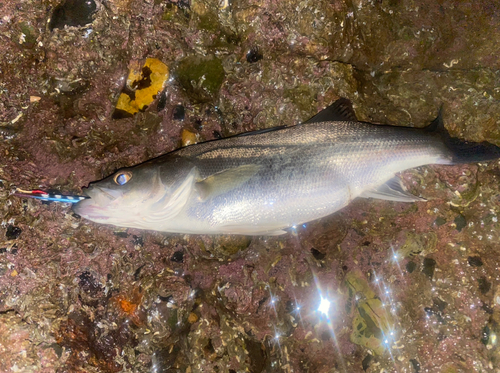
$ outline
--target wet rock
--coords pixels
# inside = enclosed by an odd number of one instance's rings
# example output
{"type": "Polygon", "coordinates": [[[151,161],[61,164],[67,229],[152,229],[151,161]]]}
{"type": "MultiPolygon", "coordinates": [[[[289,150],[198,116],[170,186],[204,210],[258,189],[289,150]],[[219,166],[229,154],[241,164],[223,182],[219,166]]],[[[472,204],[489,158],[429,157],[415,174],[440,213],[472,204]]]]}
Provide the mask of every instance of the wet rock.
{"type": "Polygon", "coordinates": [[[133,239],[132,241],[135,246],[143,247],[144,245],[144,238],[142,236],[132,235],[133,239]]]}
{"type": "Polygon", "coordinates": [[[180,348],[178,344],[160,349],[154,352],[152,358],[152,365],[154,366],[155,372],[169,372],[170,368],[172,368],[180,351],[180,348]]]}
{"type": "MultiPolygon", "coordinates": [[[[0,360],[0,371],[5,372],[16,370],[22,372],[34,371],[36,366],[30,359],[25,356],[31,351],[33,351],[32,342],[30,335],[35,329],[30,328],[29,324],[19,316],[17,312],[11,311],[0,312],[0,344],[2,347],[2,356],[0,360]]],[[[45,346],[46,349],[51,347],[45,346]]],[[[49,360],[55,360],[53,358],[49,360]]]]}
{"type": "Polygon", "coordinates": [[[454,222],[456,226],[457,231],[461,232],[462,230],[467,224],[466,217],[461,214],[454,219],[454,222]]]}
{"type": "Polygon", "coordinates": [[[421,371],[421,367],[419,361],[415,359],[410,359],[410,362],[412,365],[414,373],[419,373],[421,371]]]}
{"type": "Polygon", "coordinates": [[[198,102],[205,102],[214,101],[217,97],[225,77],[225,73],[221,60],[212,55],[208,56],[192,55],[181,60],[176,71],[177,75],[177,79],[188,95],[194,100],[198,102]]]}
{"type": "Polygon", "coordinates": [[[22,231],[20,228],[10,224],[7,226],[6,235],[7,240],[14,240],[18,238],[22,232],[22,231]]]}
{"type": "Polygon", "coordinates": [[[445,224],[446,223],[446,219],[442,217],[438,217],[435,221],[436,222],[434,222],[436,226],[441,226],[445,224]]]}
{"type": "Polygon", "coordinates": [[[481,342],[485,345],[487,345],[489,341],[490,337],[490,329],[488,325],[487,325],[483,327],[482,331],[481,342]]]}
{"type": "Polygon", "coordinates": [[[141,276],[141,272],[142,270],[145,266],[145,264],[144,264],[140,266],[136,269],[136,270],[133,275],[134,280],[137,281],[139,280],[141,276]]]}
{"type": "Polygon", "coordinates": [[[417,264],[415,262],[411,261],[406,264],[406,271],[407,269],[408,273],[412,273],[417,267],[417,264]]]}
{"type": "Polygon", "coordinates": [[[321,252],[318,250],[314,248],[310,248],[312,249],[310,250],[313,256],[316,260],[323,260],[325,258],[326,254],[321,252]]]}
{"type": "Polygon", "coordinates": [[[364,371],[367,371],[373,358],[373,356],[369,354],[362,360],[362,367],[364,371]]]}
{"type": "Polygon", "coordinates": [[[79,297],[80,301],[84,304],[92,307],[96,307],[98,305],[98,301],[104,296],[104,290],[102,286],[93,274],[87,271],[81,273],[78,277],[78,283],[80,288],[79,297]]]}
{"type": "Polygon", "coordinates": [[[434,252],[437,244],[437,235],[433,232],[426,233],[422,234],[416,234],[412,232],[408,232],[406,235],[406,239],[404,243],[397,252],[398,256],[404,258],[408,257],[412,257],[419,254],[428,254],[434,252]]]}
{"type": "Polygon", "coordinates": [[[262,53],[260,52],[259,48],[255,47],[253,47],[247,52],[246,57],[247,62],[252,63],[254,63],[260,61],[263,57],[262,53]]]}
{"type": "Polygon", "coordinates": [[[11,139],[15,137],[18,134],[19,130],[19,129],[10,126],[6,126],[0,125],[0,137],[1,135],[3,139],[11,139]]]}
{"type": "Polygon", "coordinates": [[[360,273],[349,272],[346,276],[346,282],[349,293],[349,303],[354,303],[355,307],[355,312],[352,324],[352,331],[350,338],[352,342],[369,349],[376,355],[382,355],[385,349],[393,343],[390,337],[390,332],[394,327],[394,321],[392,316],[385,307],[380,298],[370,287],[367,282],[360,273]]]}
{"type": "Polygon", "coordinates": [[[251,244],[252,238],[248,236],[211,236],[213,237],[203,238],[200,242],[202,250],[210,252],[213,256],[222,258],[226,257],[231,256],[241,251],[246,249],[251,244]]]}
{"type": "Polygon", "coordinates": [[[483,263],[480,257],[478,256],[469,256],[467,260],[468,260],[469,265],[473,267],[479,267],[483,265],[483,263]]]}
{"type": "Polygon", "coordinates": [[[432,280],[434,273],[436,265],[436,261],[434,259],[430,258],[424,258],[423,263],[422,273],[424,273],[428,278],[432,280]]]}
{"type": "Polygon", "coordinates": [[[83,272],[78,276],[79,280],[79,285],[82,290],[83,291],[88,294],[91,295],[95,296],[95,295],[103,290],[101,285],[91,273],[87,271],[86,271],[84,272],[83,272]]]}
{"type": "Polygon", "coordinates": [[[245,346],[248,352],[248,357],[250,361],[250,372],[264,372],[268,364],[269,366],[269,357],[266,349],[261,342],[255,341],[249,339],[245,339],[245,346]]]}
{"type": "Polygon", "coordinates": [[[478,283],[479,289],[482,294],[484,294],[488,293],[491,288],[491,282],[490,282],[484,277],[482,277],[478,279],[478,283]]]}
{"type": "Polygon", "coordinates": [[[54,8],[49,25],[49,30],[61,29],[67,26],[85,26],[93,21],[92,17],[96,10],[96,4],[94,0],[63,0],[59,5],[54,8]]]}
{"type": "Polygon", "coordinates": [[[434,303],[432,307],[425,307],[424,309],[425,313],[426,311],[427,317],[434,317],[437,323],[442,324],[446,324],[446,320],[443,318],[443,314],[441,309],[434,303]]]}
{"type": "Polygon", "coordinates": [[[203,128],[203,120],[199,118],[197,118],[194,123],[194,127],[197,131],[201,131],[203,128]]]}
{"type": "Polygon", "coordinates": [[[119,326],[111,326],[105,320],[99,319],[92,320],[82,313],[72,313],[66,320],[62,321],[56,333],[56,340],[59,345],[71,351],[66,362],[66,367],[72,371],[78,371],[82,367],[88,364],[107,372],[118,372],[123,367],[114,359],[122,350],[125,345],[132,339],[130,330],[127,324],[123,323],[119,326]]]}
{"type": "Polygon", "coordinates": [[[157,111],[159,112],[165,109],[165,108],[167,104],[167,96],[165,91],[163,91],[160,95],[159,99],[158,100],[157,107],[157,111]]]}
{"type": "Polygon", "coordinates": [[[184,252],[182,251],[176,251],[172,256],[170,260],[177,263],[182,263],[184,260],[184,252]]]}
{"type": "Polygon", "coordinates": [[[177,105],[174,107],[173,114],[173,118],[174,120],[183,121],[185,118],[185,109],[183,105],[177,105]]]}
{"type": "MultiPolygon", "coordinates": [[[[217,249],[208,239],[201,250],[197,238],[147,232],[142,250],[130,233],[126,240],[112,234],[113,228],[74,219],[60,206],[23,203],[9,196],[10,182],[0,196],[0,210],[6,222],[23,227],[18,254],[12,256],[14,240],[1,243],[0,316],[5,320],[7,307],[13,308],[17,323],[0,322],[0,339],[9,342],[0,359],[0,371],[8,371],[16,363],[19,370],[115,371],[186,370],[214,372],[339,371],[362,372],[365,347],[349,342],[353,316],[361,316],[364,342],[378,339],[376,295],[388,303],[382,290],[371,299],[364,291],[352,295],[349,315],[343,310],[349,293],[342,289],[336,296],[336,316],[328,326],[316,317],[317,286],[333,293],[350,270],[373,274],[372,292],[379,292],[375,277],[388,286],[397,305],[394,315],[403,324],[396,329],[401,347],[373,359],[367,371],[437,372],[491,370],[500,365],[498,355],[498,244],[498,162],[478,166],[430,167],[419,168],[407,186],[428,199],[395,216],[395,210],[406,209],[405,204],[361,200],[331,218],[304,227],[307,236],[256,238],[244,253],[233,245],[217,249]],[[70,357],[62,368],[60,358],[47,359],[45,335],[61,336],[59,349],[70,357]],[[423,258],[432,256],[441,265],[431,284],[417,268],[423,258]],[[64,333],[54,333],[82,303],[88,322],[72,316],[77,326],[64,333]],[[292,317],[296,326],[293,337],[268,338],[292,317]],[[190,299],[191,283],[204,285],[203,303],[190,299]],[[483,267],[469,267],[466,261],[471,247],[482,258],[483,267]],[[310,261],[312,247],[326,254],[323,268],[310,261]],[[282,296],[275,311],[270,304],[267,282],[282,296]],[[183,275],[185,265],[169,260],[181,248],[191,274],[183,275]],[[402,248],[401,273],[388,248],[402,248]],[[144,290],[142,300],[130,296],[133,285],[144,290]],[[339,340],[339,352],[325,329],[332,328],[339,340]],[[431,322],[421,319],[424,305],[429,307],[431,322]],[[235,263],[239,263],[222,273],[220,262],[235,263]],[[354,224],[359,234],[354,238],[346,236],[354,224]],[[94,278],[80,278],[83,265],[94,278]],[[245,296],[258,288],[267,289],[249,299],[245,296]],[[194,324],[188,323],[191,312],[201,317],[194,324]],[[99,303],[86,303],[87,290],[99,303]],[[445,201],[467,206],[453,210],[445,201]],[[106,303],[100,285],[114,302],[106,303]],[[438,295],[448,304],[445,309],[434,297],[438,295]],[[438,216],[448,224],[432,225],[438,216]],[[445,326],[438,322],[438,314],[449,323],[445,326]],[[478,298],[489,304],[479,308],[478,298]],[[311,262],[318,282],[313,281],[311,262]]],[[[184,103],[189,109],[189,123],[205,139],[305,120],[339,96],[352,98],[359,119],[420,127],[432,120],[443,103],[445,124],[452,134],[467,139],[500,142],[498,70],[498,3],[485,0],[472,2],[423,0],[419,2],[389,1],[260,1],[247,3],[209,0],[186,1],[99,1],[105,10],[88,30],[68,29],[45,36],[47,9],[21,0],[2,2],[3,41],[0,50],[8,63],[2,65],[2,93],[0,103],[0,136],[14,141],[0,141],[0,178],[29,186],[61,180],[69,192],[120,167],[133,165],[178,146],[185,114],[173,113],[171,104],[184,103]],[[162,110],[163,92],[156,107],[131,119],[110,122],[111,102],[118,91],[124,68],[130,58],[160,57],[177,62],[194,53],[218,56],[226,73],[220,88],[203,100],[217,99],[217,115],[209,115],[180,84],[167,85],[168,103],[162,110]],[[15,125],[10,123],[21,111],[25,114],[15,125]],[[29,99],[35,95],[42,98],[38,103],[29,99]],[[55,146],[59,159],[51,157],[55,146]]],[[[206,83],[196,77],[193,90],[206,83]]],[[[61,0],[43,2],[56,6],[61,0]]]]}

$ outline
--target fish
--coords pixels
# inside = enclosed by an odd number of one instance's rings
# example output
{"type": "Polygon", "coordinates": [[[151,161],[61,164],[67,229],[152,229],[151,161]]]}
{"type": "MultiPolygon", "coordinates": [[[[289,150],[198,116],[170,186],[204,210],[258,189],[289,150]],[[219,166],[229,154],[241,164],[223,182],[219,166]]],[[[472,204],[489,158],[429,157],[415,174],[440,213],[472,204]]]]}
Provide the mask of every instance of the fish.
{"type": "Polygon", "coordinates": [[[288,233],[288,229],[332,214],[348,205],[354,199],[361,197],[403,202],[417,202],[425,200],[408,192],[396,174],[404,170],[430,164],[448,165],[486,161],[500,158],[500,148],[488,142],[474,143],[451,137],[444,127],[441,111],[436,119],[426,127],[420,128],[379,125],[358,121],[349,100],[341,98],[306,122],[290,126],[281,126],[187,146],[135,166],[121,169],[103,180],[91,183],[83,192],[88,198],[73,205],[74,213],[94,222],[116,226],[185,234],[223,234],[272,236],[288,233]]]}

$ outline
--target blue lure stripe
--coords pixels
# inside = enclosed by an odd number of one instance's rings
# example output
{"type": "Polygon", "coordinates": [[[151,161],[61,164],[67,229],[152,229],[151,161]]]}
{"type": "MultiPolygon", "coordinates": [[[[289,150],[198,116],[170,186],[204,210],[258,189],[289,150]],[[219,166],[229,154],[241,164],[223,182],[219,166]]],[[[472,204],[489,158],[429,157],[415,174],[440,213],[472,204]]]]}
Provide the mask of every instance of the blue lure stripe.
{"type": "Polygon", "coordinates": [[[66,195],[46,193],[46,192],[40,190],[26,191],[21,189],[17,189],[15,195],[19,197],[24,197],[38,199],[44,201],[52,202],[73,203],[77,203],[85,199],[90,198],[85,196],[71,195],[66,195]]]}

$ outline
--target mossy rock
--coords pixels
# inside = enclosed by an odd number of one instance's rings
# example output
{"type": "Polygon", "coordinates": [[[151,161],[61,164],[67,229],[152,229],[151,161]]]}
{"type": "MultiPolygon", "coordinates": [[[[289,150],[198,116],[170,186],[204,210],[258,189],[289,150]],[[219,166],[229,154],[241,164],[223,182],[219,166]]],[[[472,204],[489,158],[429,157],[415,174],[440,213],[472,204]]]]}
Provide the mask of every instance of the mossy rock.
{"type": "Polygon", "coordinates": [[[355,306],[352,324],[353,329],[350,338],[353,343],[369,349],[376,355],[382,355],[388,346],[393,343],[391,335],[395,323],[391,314],[386,308],[379,297],[372,289],[361,273],[357,272],[349,272],[346,276],[346,283],[349,293],[349,299],[347,311],[351,311],[351,305],[355,306]]]}
{"type": "Polygon", "coordinates": [[[204,237],[199,241],[199,243],[203,251],[210,253],[214,258],[223,259],[230,257],[239,252],[248,248],[252,240],[250,236],[217,235],[204,237]]]}
{"type": "Polygon", "coordinates": [[[251,237],[247,236],[231,236],[224,235],[220,236],[216,236],[214,239],[212,250],[215,254],[223,256],[231,256],[235,254],[240,251],[247,249],[251,242],[251,237]]]}
{"type": "Polygon", "coordinates": [[[200,103],[214,101],[217,97],[220,89],[225,78],[225,74],[221,60],[214,56],[205,56],[193,55],[185,58],[179,63],[177,70],[177,79],[186,92],[193,100],[200,103]]]}

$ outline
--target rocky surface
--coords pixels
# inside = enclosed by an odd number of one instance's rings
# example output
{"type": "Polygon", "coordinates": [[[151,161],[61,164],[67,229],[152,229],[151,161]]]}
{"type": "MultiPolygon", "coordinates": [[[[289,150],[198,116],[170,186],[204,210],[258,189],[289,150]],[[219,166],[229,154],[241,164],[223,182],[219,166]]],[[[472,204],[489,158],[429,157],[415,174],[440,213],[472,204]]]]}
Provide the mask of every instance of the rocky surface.
{"type": "Polygon", "coordinates": [[[303,0],[276,1],[154,0],[16,0],[0,3],[0,293],[0,371],[10,372],[409,372],[500,372],[500,283],[499,162],[448,167],[430,166],[408,171],[402,175],[408,189],[429,201],[412,204],[358,200],[338,213],[277,238],[198,237],[116,229],[81,220],[66,206],[13,197],[15,187],[52,189],[72,193],[123,166],[133,165],[186,144],[279,125],[300,123],[341,96],[352,100],[358,117],[364,121],[422,127],[434,118],[443,104],[445,126],[457,137],[500,144],[500,63],[500,6],[491,1],[303,0]],[[124,120],[111,118],[130,67],[148,58],[157,58],[169,66],[171,76],[164,92],[144,111],[124,120]]]}

